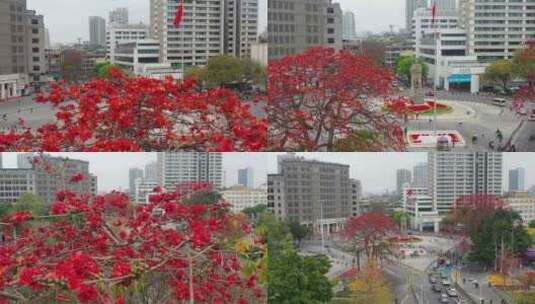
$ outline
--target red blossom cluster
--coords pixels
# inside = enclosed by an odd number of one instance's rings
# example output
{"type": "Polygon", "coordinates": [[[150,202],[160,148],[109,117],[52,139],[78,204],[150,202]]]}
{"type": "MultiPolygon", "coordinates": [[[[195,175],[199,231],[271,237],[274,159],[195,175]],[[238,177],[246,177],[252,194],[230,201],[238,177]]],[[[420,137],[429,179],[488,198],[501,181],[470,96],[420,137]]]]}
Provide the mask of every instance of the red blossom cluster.
{"type": "Polygon", "coordinates": [[[514,61],[519,68],[522,75],[527,81],[514,96],[513,101],[512,108],[518,112],[531,111],[535,111],[535,39],[528,42],[526,48],[522,50],[515,56],[514,61]]]}
{"type": "Polygon", "coordinates": [[[317,47],[309,49],[302,53],[270,62],[268,72],[267,110],[269,125],[269,147],[275,150],[322,151],[343,150],[341,142],[350,141],[349,145],[353,151],[405,150],[403,135],[397,116],[392,113],[382,110],[382,102],[392,91],[393,75],[388,71],[375,65],[370,59],[362,56],[356,56],[346,51],[337,51],[333,49],[317,47]]]}
{"type": "Polygon", "coordinates": [[[466,195],[460,196],[455,202],[451,214],[456,222],[462,224],[469,229],[478,230],[483,218],[490,216],[498,210],[508,208],[504,200],[493,195],[485,194],[474,194],[472,195],[466,195]]]}
{"type": "Polygon", "coordinates": [[[256,285],[256,274],[245,275],[239,255],[228,243],[228,233],[236,234],[234,215],[230,215],[225,204],[219,203],[213,205],[191,206],[182,204],[180,193],[159,193],[152,196],[149,204],[132,206],[125,194],[116,192],[99,196],[78,195],[68,191],[58,193],[56,201],[52,204],[50,215],[34,218],[30,212],[18,212],[7,217],[2,222],[4,241],[0,248],[0,303],[22,302],[91,303],[173,303],[185,301],[199,303],[254,303],[259,301],[263,291],[256,285]]]}
{"type": "Polygon", "coordinates": [[[110,68],[108,78],[92,80],[83,84],[68,85],[64,83],[53,84],[49,95],[37,95],[37,102],[52,104],[56,110],[56,122],[46,124],[37,129],[27,128],[22,121],[19,128],[0,134],[0,151],[168,151],[179,150],[202,151],[257,151],[265,148],[267,141],[267,122],[254,116],[250,110],[250,105],[243,102],[231,91],[223,89],[200,91],[195,80],[189,79],[179,82],[169,78],[162,80],[140,77],[130,77],[116,68],[110,68]]]}

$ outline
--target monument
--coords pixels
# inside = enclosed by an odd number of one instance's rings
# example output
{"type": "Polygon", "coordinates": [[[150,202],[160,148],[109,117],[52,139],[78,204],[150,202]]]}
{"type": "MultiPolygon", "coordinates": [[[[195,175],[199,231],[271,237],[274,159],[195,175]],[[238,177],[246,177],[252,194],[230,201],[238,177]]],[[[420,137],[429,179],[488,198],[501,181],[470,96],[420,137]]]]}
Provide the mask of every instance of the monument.
{"type": "Polygon", "coordinates": [[[424,102],[423,89],[423,83],[422,79],[423,69],[421,64],[415,63],[411,66],[410,70],[411,76],[411,96],[414,101],[416,104],[420,104],[424,102]]]}

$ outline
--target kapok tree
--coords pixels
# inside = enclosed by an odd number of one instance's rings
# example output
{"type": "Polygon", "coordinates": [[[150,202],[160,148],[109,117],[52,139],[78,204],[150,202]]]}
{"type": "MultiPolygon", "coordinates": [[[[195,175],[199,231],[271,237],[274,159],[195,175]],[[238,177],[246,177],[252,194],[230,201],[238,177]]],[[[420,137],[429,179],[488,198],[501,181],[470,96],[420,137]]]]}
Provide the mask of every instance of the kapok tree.
{"type": "Polygon", "coordinates": [[[341,233],[342,238],[350,242],[352,247],[351,249],[356,252],[358,257],[361,252],[365,254],[369,263],[373,263],[377,265],[377,262],[388,261],[394,254],[397,244],[394,238],[398,233],[397,225],[391,218],[383,213],[376,212],[372,212],[348,219],[343,231],[341,233]]]}
{"type": "Polygon", "coordinates": [[[234,92],[219,88],[206,91],[199,90],[195,79],[179,81],[168,78],[163,80],[140,77],[130,77],[118,69],[111,67],[108,78],[92,80],[82,84],[68,84],[60,82],[51,86],[51,91],[48,95],[39,94],[36,101],[53,105],[56,111],[55,122],[45,124],[37,129],[26,127],[22,120],[19,127],[7,132],[0,132],[0,151],[169,151],[178,150],[201,151],[257,151],[265,148],[267,141],[267,121],[254,116],[250,110],[250,105],[243,103],[234,92]]]}
{"type": "Polygon", "coordinates": [[[51,215],[38,217],[26,211],[11,214],[2,221],[5,242],[0,245],[0,303],[235,303],[260,302],[261,291],[256,285],[255,271],[243,272],[241,254],[231,245],[227,235],[229,231],[242,231],[242,236],[249,240],[250,225],[242,219],[236,220],[228,211],[228,206],[222,202],[212,205],[186,205],[181,202],[181,194],[160,192],[150,197],[150,203],[132,207],[125,194],[116,192],[93,197],[66,191],[57,193],[57,199],[51,206],[51,215]]]}
{"type": "Polygon", "coordinates": [[[520,76],[526,80],[526,82],[515,95],[513,99],[513,109],[518,111],[525,110],[531,111],[535,110],[535,40],[532,40],[527,43],[527,47],[519,51],[515,56],[513,60],[520,76]]]}
{"type": "Polygon", "coordinates": [[[358,151],[403,150],[405,146],[402,131],[396,115],[383,109],[382,101],[391,93],[393,76],[390,72],[377,66],[368,58],[354,55],[346,51],[338,51],[328,48],[317,47],[311,48],[300,54],[288,56],[278,60],[271,61],[268,70],[267,110],[269,125],[269,148],[274,150],[341,151],[358,151]]]}

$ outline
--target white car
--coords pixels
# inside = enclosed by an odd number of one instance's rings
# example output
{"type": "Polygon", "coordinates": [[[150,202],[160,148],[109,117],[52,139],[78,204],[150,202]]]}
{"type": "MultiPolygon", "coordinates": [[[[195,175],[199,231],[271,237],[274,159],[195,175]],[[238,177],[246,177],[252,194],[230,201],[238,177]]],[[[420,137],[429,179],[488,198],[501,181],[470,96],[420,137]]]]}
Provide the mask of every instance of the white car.
{"type": "Polygon", "coordinates": [[[447,287],[451,285],[451,281],[450,283],[449,279],[443,279],[445,280],[441,280],[443,281],[441,282],[443,286],[447,287]]]}
{"type": "Polygon", "coordinates": [[[446,290],[447,295],[450,297],[458,297],[458,295],[455,289],[454,288],[450,288],[446,290]]]}

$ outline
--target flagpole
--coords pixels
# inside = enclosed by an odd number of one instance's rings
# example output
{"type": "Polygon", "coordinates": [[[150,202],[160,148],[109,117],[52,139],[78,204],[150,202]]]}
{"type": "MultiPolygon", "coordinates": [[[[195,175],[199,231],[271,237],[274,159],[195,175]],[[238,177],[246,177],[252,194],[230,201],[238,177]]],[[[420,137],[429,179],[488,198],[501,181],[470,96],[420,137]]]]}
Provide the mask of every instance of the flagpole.
{"type": "Polygon", "coordinates": [[[436,85],[438,65],[438,41],[437,37],[438,35],[436,18],[438,14],[437,15],[437,10],[438,10],[436,2],[434,3],[433,12],[433,16],[434,34],[433,32],[435,47],[435,66],[433,78],[433,95],[434,101],[433,112],[433,116],[434,124],[433,122],[434,134],[436,140],[438,145],[437,123],[437,108],[436,85]]]}

